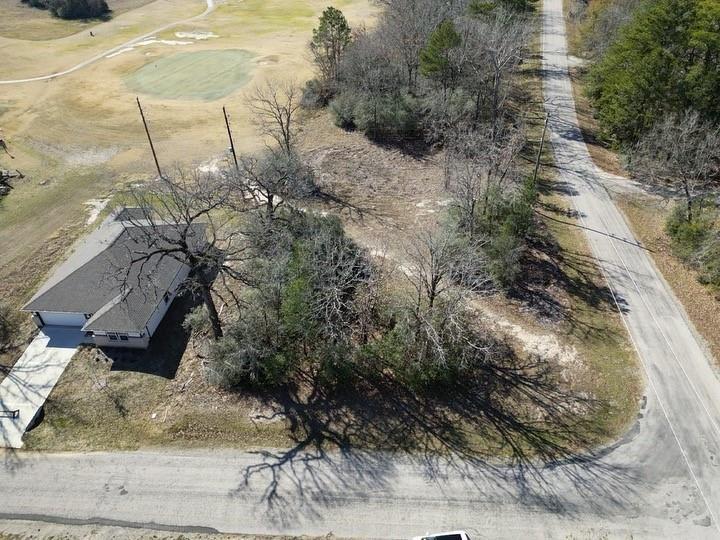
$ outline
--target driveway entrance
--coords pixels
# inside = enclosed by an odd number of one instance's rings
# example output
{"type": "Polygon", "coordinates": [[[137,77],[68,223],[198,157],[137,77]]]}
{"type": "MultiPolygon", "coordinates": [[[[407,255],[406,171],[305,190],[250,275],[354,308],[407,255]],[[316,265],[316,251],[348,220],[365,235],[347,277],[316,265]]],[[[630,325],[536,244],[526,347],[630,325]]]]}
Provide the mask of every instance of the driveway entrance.
{"type": "Polygon", "coordinates": [[[45,326],[29,345],[6,378],[0,384],[0,447],[21,448],[23,434],[36,416],[75,353],[79,344],[83,341],[83,334],[78,328],[45,326]]]}

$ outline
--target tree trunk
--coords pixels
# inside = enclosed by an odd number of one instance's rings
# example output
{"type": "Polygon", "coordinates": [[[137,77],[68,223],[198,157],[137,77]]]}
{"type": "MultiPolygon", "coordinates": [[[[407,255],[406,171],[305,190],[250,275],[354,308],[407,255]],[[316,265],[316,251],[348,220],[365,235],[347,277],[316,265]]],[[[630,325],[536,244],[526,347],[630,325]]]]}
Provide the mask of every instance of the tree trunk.
{"type": "Polygon", "coordinates": [[[208,311],[209,316],[213,332],[213,336],[216,340],[223,337],[223,332],[217,309],[216,308],[209,286],[205,284],[201,284],[201,292],[204,303],[208,311]]]}
{"type": "Polygon", "coordinates": [[[683,181],[683,186],[686,198],[687,208],[687,219],[688,223],[692,223],[693,217],[692,203],[692,199],[687,181],[683,181]]]}

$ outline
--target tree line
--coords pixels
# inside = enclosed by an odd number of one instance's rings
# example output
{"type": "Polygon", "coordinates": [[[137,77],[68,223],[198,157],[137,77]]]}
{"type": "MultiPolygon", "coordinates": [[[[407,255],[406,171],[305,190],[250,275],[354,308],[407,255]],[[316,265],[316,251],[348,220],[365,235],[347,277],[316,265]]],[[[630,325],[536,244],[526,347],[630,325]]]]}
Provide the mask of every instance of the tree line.
{"type": "Polygon", "coordinates": [[[667,230],[673,241],[676,254],[700,270],[701,281],[720,287],[720,233],[717,226],[720,179],[720,99],[720,4],[715,0],[666,0],[621,2],[613,0],[588,9],[584,27],[585,45],[593,61],[589,73],[589,93],[605,138],[620,149],[631,173],[638,178],[682,200],[667,222],[667,230]]]}
{"type": "Polygon", "coordinates": [[[527,50],[528,39],[532,32],[531,1],[501,1],[457,0],[440,4],[429,0],[387,0],[374,30],[351,29],[342,13],[333,7],[326,10],[313,34],[310,51],[317,67],[318,77],[307,84],[302,101],[305,107],[328,106],[339,127],[361,131],[374,140],[400,145],[419,142],[442,149],[445,161],[445,187],[454,198],[448,227],[454,229],[457,236],[473,243],[482,257],[488,260],[496,287],[510,287],[520,272],[520,261],[530,227],[536,188],[525,178],[518,162],[526,144],[524,112],[513,99],[513,92],[517,92],[516,75],[527,50]]]}
{"type": "Polygon", "coordinates": [[[64,19],[84,19],[101,17],[109,14],[110,10],[106,0],[21,0],[32,7],[49,10],[52,15],[64,19]]]}

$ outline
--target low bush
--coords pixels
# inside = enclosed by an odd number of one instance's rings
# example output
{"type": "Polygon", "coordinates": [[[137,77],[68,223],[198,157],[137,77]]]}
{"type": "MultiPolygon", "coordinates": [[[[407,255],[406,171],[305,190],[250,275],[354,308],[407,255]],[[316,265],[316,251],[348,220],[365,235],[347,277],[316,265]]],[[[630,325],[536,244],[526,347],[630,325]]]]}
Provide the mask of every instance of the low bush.
{"type": "Polygon", "coordinates": [[[307,81],[301,99],[301,106],[308,109],[318,109],[327,106],[333,97],[334,91],[317,79],[312,79],[307,81]]]}
{"type": "Polygon", "coordinates": [[[716,232],[709,236],[705,242],[698,255],[698,260],[700,268],[700,274],[699,279],[701,283],[720,289],[720,233],[716,232]]]}
{"type": "Polygon", "coordinates": [[[480,216],[478,227],[488,240],[483,247],[486,256],[489,273],[495,285],[501,289],[506,289],[516,282],[521,273],[521,259],[527,244],[527,238],[532,229],[535,203],[537,199],[537,189],[529,178],[520,191],[508,197],[504,197],[497,193],[490,193],[488,210],[485,214],[480,216]]]}
{"type": "Polygon", "coordinates": [[[343,129],[352,130],[356,128],[355,119],[355,110],[357,99],[351,92],[343,92],[330,102],[330,109],[334,116],[335,124],[343,129]]]}
{"type": "Polygon", "coordinates": [[[666,230],[672,241],[672,246],[676,255],[687,262],[692,262],[708,237],[713,229],[713,216],[707,204],[698,201],[694,209],[696,215],[692,221],[687,220],[686,208],[684,204],[678,204],[673,210],[666,223],[666,230]]]}
{"type": "Polygon", "coordinates": [[[420,109],[416,99],[408,95],[375,97],[361,96],[356,103],[354,111],[354,122],[358,129],[370,138],[376,140],[413,137],[418,135],[420,113],[420,109]]]}
{"type": "Polygon", "coordinates": [[[358,129],[371,139],[390,139],[416,136],[419,132],[420,127],[421,107],[418,100],[408,95],[384,96],[373,96],[350,92],[344,92],[331,101],[330,108],[334,115],[336,125],[345,129],[358,129]]]}
{"type": "Polygon", "coordinates": [[[417,393],[437,393],[477,378],[493,356],[501,351],[501,346],[492,336],[484,334],[476,329],[467,312],[450,298],[419,316],[409,304],[401,308],[396,315],[396,324],[380,338],[365,348],[364,355],[374,359],[385,371],[389,368],[398,380],[417,393]]]}
{"type": "Polygon", "coordinates": [[[5,304],[0,303],[0,351],[12,345],[17,336],[17,333],[19,329],[20,321],[19,315],[16,310],[5,304]]]}

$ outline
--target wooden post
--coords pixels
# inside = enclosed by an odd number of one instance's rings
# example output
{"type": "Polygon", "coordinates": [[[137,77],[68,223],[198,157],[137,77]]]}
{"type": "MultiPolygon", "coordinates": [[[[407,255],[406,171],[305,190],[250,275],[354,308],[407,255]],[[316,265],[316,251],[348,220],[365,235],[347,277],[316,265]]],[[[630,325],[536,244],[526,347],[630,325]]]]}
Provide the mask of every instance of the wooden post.
{"type": "Polygon", "coordinates": [[[230,144],[230,146],[236,169],[238,171],[240,170],[237,158],[235,149],[232,135],[226,110],[225,106],[223,106],[223,111],[225,122],[230,144]]]}
{"type": "Polygon", "coordinates": [[[533,185],[537,184],[536,183],[540,165],[541,155],[543,151],[544,143],[545,136],[549,120],[549,113],[546,113],[542,135],[538,152],[536,160],[534,172],[533,177],[533,185]]]}
{"type": "Polygon", "coordinates": [[[145,116],[138,97],[136,97],[137,104],[140,112],[143,123],[149,143],[154,160],[159,177],[163,178],[153,143],[148,127],[145,116]]]}

